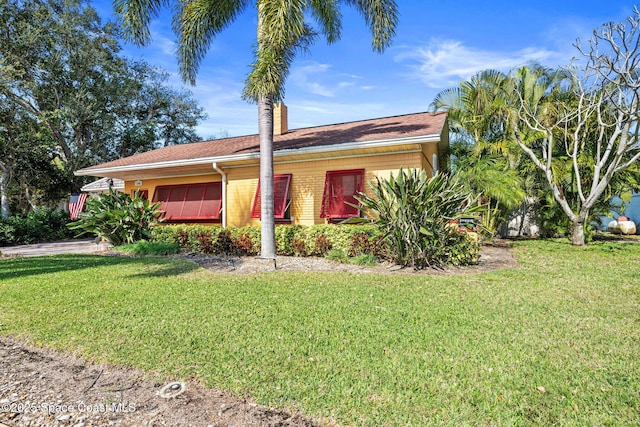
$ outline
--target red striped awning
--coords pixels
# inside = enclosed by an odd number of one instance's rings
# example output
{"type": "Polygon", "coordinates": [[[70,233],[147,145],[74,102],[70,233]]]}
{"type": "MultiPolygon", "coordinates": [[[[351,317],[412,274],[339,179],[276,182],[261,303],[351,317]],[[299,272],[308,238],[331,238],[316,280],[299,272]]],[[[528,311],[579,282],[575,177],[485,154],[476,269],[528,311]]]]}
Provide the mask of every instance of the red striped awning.
{"type": "MultiPolygon", "coordinates": [[[[292,174],[281,174],[274,176],[274,217],[277,219],[281,219],[285,218],[287,206],[289,190],[292,174]]],[[[261,218],[261,201],[260,182],[259,180],[255,195],[251,214],[251,218],[261,218]]]]}
{"type": "Polygon", "coordinates": [[[163,218],[170,221],[181,220],[206,220],[219,219],[222,206],[222,186],[221,182],[206,183],[162,186],[156,187],[153,198],[153,202],[163,202],[160,209],[164,211],[163,218]]]}
{"type": "Polygon", "coordinates": [[[359,205],[359,202],[353,197],[362,191],[364,176],[364,169],[356,169],[354,170],[349,170],[327,171],[325,181],[320,216],[321,218],[340,219],[359,216],[360,212],[358,208],[347,204],[359,205]]]}

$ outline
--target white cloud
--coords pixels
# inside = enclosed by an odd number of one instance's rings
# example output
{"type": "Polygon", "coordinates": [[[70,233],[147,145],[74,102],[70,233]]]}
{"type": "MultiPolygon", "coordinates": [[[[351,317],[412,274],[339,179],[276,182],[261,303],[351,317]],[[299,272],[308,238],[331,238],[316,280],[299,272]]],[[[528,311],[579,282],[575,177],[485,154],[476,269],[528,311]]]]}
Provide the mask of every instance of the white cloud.
{"type": "Polygon", "coordinates": [[[292,99],[288,105],[289,125],[291,129],[309,127],[328,124],[342,123],[346,122],[369,119],[388,115],[388,105],[384,102],[360,102],[353,100],[346,100],[345,102],[319,101],[312,101],[305,99],[292,99]]]}
{"type": "Polygon", "coordinates": [[[531,61],[536,61],[549,65],[556,66],[563,62],[564,54],[544,48],[528,47],[509,53],[466,46],[461,41],[432,39],[427,46],[411,48],[406,46],[400,49],[404,50],[394,58],[397,62],[406,62],[411,70],[411,76],[422,81],[430,88],[446,88],[454,85],[461,80],[465,80],[482,70],[489,69],[495,69],[506,71],[531,61]]]}
{"type": "Polygon", "coordinates": [[[230,73],[219,70],[206,70],[207,72],[201,72],[197,81],[197,85],[191,89],[203,108],[208,114],[208,119],[198,127],[198,131],[201,136],[206,138],[213,135],[219,135],[227,131],[229,136],[237,136],[257,133],[257,106],[242,100],[242,93],[244,85],[243,81],[233,77],[230,73]]]}
{"type": "Polygon", "coordinates": [[[326,64],[314,62],[308,62],[304,65],[298,66],[293,69],[289,77],[289,82],[304,92],[317,95],[328,98],[334,98],[341,94],[347,88],[358,87],[355,81],[363,78],[353,74],[333,72],[331,64],[326,64]]]}
{"type": "Polygon", "coordinates": [[[325,97],[334,97],[336,89],[322,84],[319,80],[326,75],[327,71],[331,69],[331,64],[323,64],[314,62],[301,66],[295,67],[290,74],[289,81],[293,84],[308,92],[325,97]]]}

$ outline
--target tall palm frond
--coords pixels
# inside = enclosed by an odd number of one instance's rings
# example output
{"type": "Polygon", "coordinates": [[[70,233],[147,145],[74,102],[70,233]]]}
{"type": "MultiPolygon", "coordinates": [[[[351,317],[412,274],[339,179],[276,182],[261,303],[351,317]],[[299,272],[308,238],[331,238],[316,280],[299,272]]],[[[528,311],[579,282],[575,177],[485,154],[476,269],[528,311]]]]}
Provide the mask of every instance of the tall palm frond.
{"type": "MultiPolygon", "coordinates": [[[[207,53],[212,40],[232,23],[246,8],[249,4],[248,0],[193,0],[189,1],[180,1],[177,5],[173,20],[173,28],[178,38],[178,61],[182,78],[191,84],[195,84],[196,75],[201,62],[207,53]]],[[[131,0],[115,0],[124,3],[131,3],[131,0]]],[[[170,2],[166,0],[162,3],[170,2]]]]}

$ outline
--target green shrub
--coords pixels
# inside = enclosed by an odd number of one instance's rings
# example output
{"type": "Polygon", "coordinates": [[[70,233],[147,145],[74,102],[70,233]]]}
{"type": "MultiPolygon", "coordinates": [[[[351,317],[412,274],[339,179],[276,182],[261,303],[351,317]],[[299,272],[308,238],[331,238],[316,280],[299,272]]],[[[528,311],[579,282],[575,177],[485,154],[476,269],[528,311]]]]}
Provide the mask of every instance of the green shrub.
{"type": "MultiPolygon", "coordinates": [[[[184,224],[164,225],[154,227],[151,231],[151,236],[150,240],[155,241],[175,243],[179,245],[182,249],[198,252],[204,252],[201,244],[204,238],[206,247],[206,237],[200,233],[209,233],[211,238],[210,244],[213,245],[214,238],[218,233],[221,228],[218,224],[210,225],[188,224],[184,224]]],[[[213,251],[209,250],[210,254],[213,251]]]]}
{"type": "Polygon", "coordinates": [[[284,225],[278,226],[275,229],[277,252],[280,255],[290,256],[295,254],[295,248],[293,242],[296,236],[304,227],[297,225],[284,225]]]}
{"type": "Polygon", "coordinates": [[[447,248],[449,252],[447,255],[450,264],[456,266],[462,266],[477,262],[479,258],[480,245],[478,243],[478,234],[476,233],[459,232],[456,236],[453,236],[454,240],[454,244],[452,244],[447,248]]]}
{"type": "MultiPolygon", "coordinates": [[[[381,234],[373,225],[346,225],[322,224],[312,226],[290,225],[283,225],[277,226],[275,232],[276,236],[277,254],[288,256],[325,256],[331,249],[336,249],[354,256],[366,253],[381,258],[387,246],[380,239],[381,234]]],[[[184,249],[211,254],[248,255],[256,255],[260,253],[261,237],[260,228],[251,226],[243,227],[228,227],[223,230],[217,225],[164,225],[151,229],[151,241],[175,243],[184,249]]]]}
{"type": "Polygon", "coordinates": [[[381,179],[369,183],[374,197],[362,193],[356,198],[362,203],[362,209],[370,211],[376,218],[374,222],[387,242],[391,257],[396,263],[417,268],[442,267],[448,264],[465,265],[477,260],[477,242],[470,242],[467,236],[458,230],[457,220],[472,217],[477,207],[472,207],[472,195],[459,184],[456,179],[439,173],[429,179],[424,169],[406,170],[401,169],[396,178],[392,175],[389,180],[381,179]]]}
{"type": "Polygon", "coordinates": [[[232,250],[234,254],[250,256],[259,254],[261,245],[261,232],[259,227],[246,226],[238,228],[234,227],[230,227],[232,240],[232,250]]]}
{"type": "Polygon", "coordinates": [[[91,196],[87,199],[85,211],[81,213],[78,220],[69,224],[69,228],[80,232],[79,235],[90,233],[104,238],[116,246],[137,241],[151,238],[151,228],[159,222],[159,218],[162,213],[159,209],[160,203],[152,204],[137,192],[133,198],[123,192],[111,191],[97,196],[91,196]]]}
{"type": "Polygon", "coordinates": [[[330,249],[325,256],[327,259],[335,261],[346,262],[348,258],[342,250],[338,249],[330,249]]]}
{"type": "Polygon", "coordinates": [[[0,222],[0,245],[6,245],[25,244],[56,240],[73,237],[74,233],[67,228],[67,225],[70,221],[68,213],[49,209],[36,209],[25,214],[14,215],[0,222]]]}
{"type": "Polygon", "coordinates": [[[196,247],[198,251],[203,253],[210,254],[218,253],[216,250],[218,249],[217,242],[217,237],[215,241],[211,232],[203,230],[204,231],[197,231],[194,235],[196,242],[197,242],[196,247]]]}
{"type": "Polygon", "coordinates": [[[142,240],[134,243],[118,246],[116,250],[140,256],[149,255],[161,255],[163,256],[175,254],[179,253],[179,247],[176,243],[158,242],[151,242],[142,240]]]}
{"type": "Polygon", "coordinates": [[[370,225],[327,224],[320,224],[307,227],[298,226],[297,230],[294,237],[295,243],[294,253],[303,256],[324,256],[328,250],[334,248],[339,249],[352,256],[361,254],[360,248],[352,248],[352,242],[355,235],[361,235],[370,240],[375,240],[380,234],[376,228],[370,225]]]}

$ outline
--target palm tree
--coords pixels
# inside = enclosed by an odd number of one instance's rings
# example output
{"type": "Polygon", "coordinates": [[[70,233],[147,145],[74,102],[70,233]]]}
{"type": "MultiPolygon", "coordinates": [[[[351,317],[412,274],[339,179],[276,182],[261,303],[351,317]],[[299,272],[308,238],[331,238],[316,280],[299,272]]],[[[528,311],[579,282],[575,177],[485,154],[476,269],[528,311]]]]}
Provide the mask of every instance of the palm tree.
{"type": "MultiPolygon", "coordinates": [[[[317,33],[323,34],[328,44],[340,39],[341,23],[341,13],[339,7],[341,3],[355,7],[363,16],[373,35],[372,48],[380,53],[390,45],[397,23],[397,6],[395,0],[292,0],[283,1],[256,0],[255,5],[258,17],[255,59],[245,85],[243,97],[248,100],[257,103],[260,141],[260,164],[262,239],[261,254],[263,258],[274,259],[276,254],[273,191],[273,103],[284,98],[284,84],[291,64],[298,50],[307,48],[317,33]],[[313,17],[320,29],[315,31],[306,21],[307,16],[313,17]]],[[[206,54],[213,39],[237,18],[251,4],[246,0],[175,0],[174,30],[178,38],[178,58],[182,79],[193,84],[201,61],[206,54]]],[[[161,7],[172,4],[171,0],[114,0],[115,11],[122,21],[125,35],[141,46],[150,41],[149,25],[152,18],[157,16],[161,7]]]]}
{"type": "Polygon", "coordinates": [[[509,91],[507,87],[510,83],[509,76],[497,70],[488,69],[480,72],[472,77],[467,81],[460,82],[458,87],[449,88],[438,93],[430,105],[433,110],[447,110],[451,130],[460,138],[468,142],[472,145],[474,156],[481,157],[488,154],[506,154],[510,151],[505,139],[508,134],[506,127],[508,124],[507,117],[509,113],[509,91]]]}
{"type": "Polygon", "coordinates": [[[510,138],[511,94],[512,79],[507,75],[499,71],[489,69],[478,73],[467,81],[461,82],[458,87],[450,88],[438,93],[431,104],[433,110],[447,110],[450,128],[453,135],[450,155],[454,172],[476,196],[478,205],[484,205],[486,209],[482,216],[482,223],[484,230],[492,234],[496,233],[498,225],[504,220],[508,211],[524,201],[523,181],[516,168],[521,158],[517,144],[510,138]]]}

